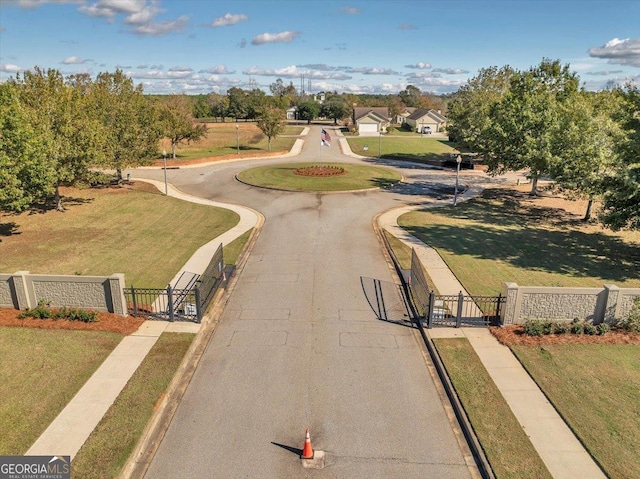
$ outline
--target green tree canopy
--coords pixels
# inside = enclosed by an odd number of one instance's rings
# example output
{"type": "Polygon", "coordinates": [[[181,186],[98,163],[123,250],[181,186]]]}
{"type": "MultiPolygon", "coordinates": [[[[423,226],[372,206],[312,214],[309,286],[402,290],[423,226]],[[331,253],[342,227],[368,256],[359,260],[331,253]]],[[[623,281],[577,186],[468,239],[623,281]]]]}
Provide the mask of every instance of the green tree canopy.
{"type": "Polygon", "coordinates": [[[268,150],[271,151],[271,139],[277,137],[283,130],[285,125],[284,122],[284,112],[280,108],[268,107],[262,110],[259,115],[257,121],[258,126],[268,139],[268,150]]]}
{"type": "Polygon", "coordinates": [[[161,107],[160,114],[164,136],[170,139],[172,151],[172,157],[176,159],[176,151],[178,144],[184,141],[188,142],[197,140],[206,135],[207,130],[206,125],[196,123],[193,117],[190,101],[185,95],[172,95],[161,107]]]}

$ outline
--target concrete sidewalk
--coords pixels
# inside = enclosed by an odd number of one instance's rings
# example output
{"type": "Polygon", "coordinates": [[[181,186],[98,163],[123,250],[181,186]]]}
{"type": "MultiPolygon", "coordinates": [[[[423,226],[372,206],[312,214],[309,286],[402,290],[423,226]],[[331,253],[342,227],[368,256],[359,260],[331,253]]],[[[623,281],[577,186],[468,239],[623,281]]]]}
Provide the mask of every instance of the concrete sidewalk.
{"type": "MultiPolygon", "coordinates": [[[[427,334],[433,338],[463,337],[467,338],[550,472],[555,479],[569,479],[582,478],[597,479],[606,477],[516,358],[507,347],[500,344],[487,328],[434,328],[426,330],[427,334]]],[[[378,225],[385,229],[415,250],[437,289],[442,294],[457,294],[461,291],[466,294],[464,288],[436,251],[398,226],[397,220],[400,215],[418,208],[414,206],[394,209],[382,214],[378,219],[378,225]]],[[[418,207],[438,206],[436,201],[418,207]]],[[[466,192],[467,197],[473,196],[474,192],[466,192]]]]}
{"type": "MultiPolygon", "coordinates": [[[[201,325],[189,322],[171,322],[150,320],[144,322],[136,332],[124,338],[74,397],[25,454],[30,455],[69,455],[73,459],[91,433],[120,393],[163,332],[198,333],[201,325]]],[[[199,248],[191,257],[173,279],[172,284],[185,271],[201,274],[206,268],[219,245],[229,243],[250,229],[262,224],[263,218],[261,214],[248,208],[215,202],[185,194],[168,184],[169,196],[196,203],[230,209],[239,214],[240,220],[236,226],[199,248]]],[[[164,182],[135,179],[155,185],[160,191],[164,192],[164,182]]]]}

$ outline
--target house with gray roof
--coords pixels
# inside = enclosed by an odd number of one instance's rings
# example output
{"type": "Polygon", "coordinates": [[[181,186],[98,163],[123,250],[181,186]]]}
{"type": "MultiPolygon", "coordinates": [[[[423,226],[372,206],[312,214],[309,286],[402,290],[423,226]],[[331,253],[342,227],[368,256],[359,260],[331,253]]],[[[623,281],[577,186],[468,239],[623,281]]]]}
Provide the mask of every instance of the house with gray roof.
{"type": "Polygon", "coordinates": [[[447,120],[441,113],[439,110],[427,109],[418,109],[406,118],[406,123],[410,125],[414,131],[422,131],[422,127],[430,127],[432,132],[439,132],[445,129],[447,120]]]}
{"type": "Polygon", "coordinates": [[[359,134],[378,134],[384,131],[390,122],[388,107],[353,107],[353,122],[357,129],[359,134]]]}

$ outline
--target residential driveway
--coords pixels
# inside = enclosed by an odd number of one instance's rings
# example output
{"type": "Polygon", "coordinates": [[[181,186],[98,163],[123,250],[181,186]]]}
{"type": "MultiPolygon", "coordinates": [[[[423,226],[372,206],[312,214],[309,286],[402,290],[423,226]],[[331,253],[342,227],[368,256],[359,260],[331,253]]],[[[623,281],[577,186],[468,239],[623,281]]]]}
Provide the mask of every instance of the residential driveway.
{"type": "MultiPolygon", "coordinates": [[[[238,171],[273,159],[170,171],[169,181],[190,194],[249,206],[261,212],[267,220],[244,269],[239,272],[238,281],[213,336],[147,474],[146,478],[287,478],[291,477],[362,478],[467,478],[471,476],[427,366],[419,339],[407,325],[406,313],[372,225],[373,216],[386,209],[417,201],[416,191],[406,187],[393,191],[328,194],[293,193],[253,188],[233,180],[238,171]],[[303,447],[305,427],[310,429],[313,448],[327,452],[324,470],[303,469],[297,452],[303,447]],[[386,310],[386,321],[379,319],[375,311],[386,310]]],[[[335,136],[331,147],[320,150],[320,127],[313,127],[300,157],[275,162],[317,160],[361,161],[341,156],[335,136]]],[[[419,186],[427,184],[433,175],[450,184],[454,177],[419,168],[401,171],[419,186]]],[[[161,178],[162,171],[135,171],[135,175],[161,178]]]]}

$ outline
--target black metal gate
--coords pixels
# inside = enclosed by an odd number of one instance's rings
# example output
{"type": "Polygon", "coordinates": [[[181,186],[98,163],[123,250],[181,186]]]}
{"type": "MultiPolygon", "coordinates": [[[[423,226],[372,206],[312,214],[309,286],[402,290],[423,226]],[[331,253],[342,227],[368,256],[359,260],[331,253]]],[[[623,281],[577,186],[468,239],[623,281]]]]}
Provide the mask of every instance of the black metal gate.
{"type": "Polygon", "coordinates": [[[137,288],[133,286],[123,289],[128,307],[128,313],[134,316],[142,316],[152,319],[171,321],[191,321],[200,323],[216,292],[225,279],[222,243],[214,254],[209,264],[202,275],[188,272],[183,272],[173,285],[168,285],[165,289],[151,288],[137,288]]]}
{"type": "Polygon", "coordinates": [[[501,310],[506,298],[501,295],[495,296],[481,296],[465,295],[461,292],[456,295],[442,295],[435,293],[434,288],[429,284],[428,277],[414,250],[412,250],[410,285],[409,291],[415,310],[426,327],[443,326],[454,327],[499,325],[501,310]]]}

